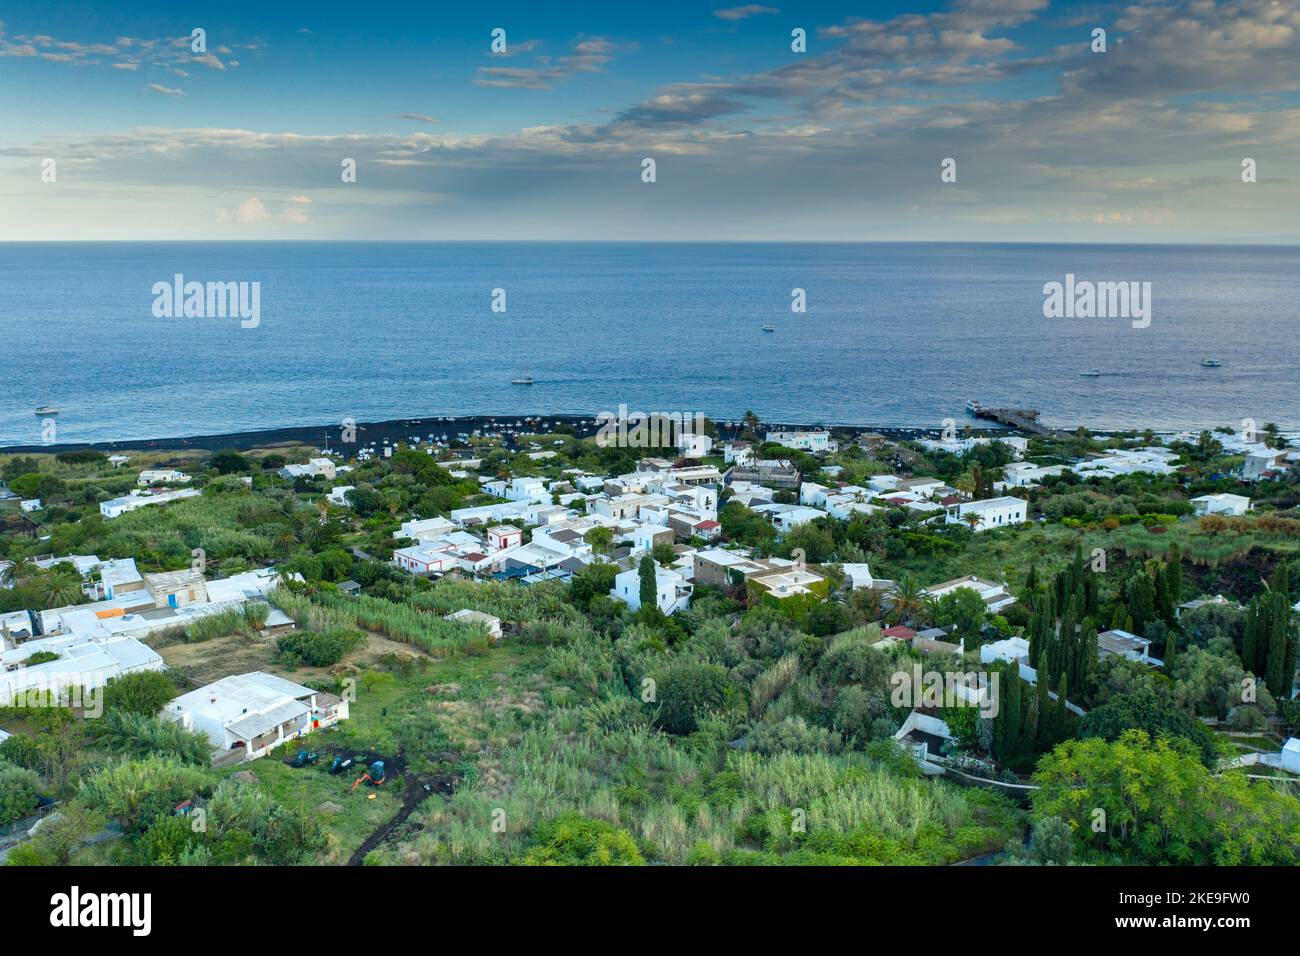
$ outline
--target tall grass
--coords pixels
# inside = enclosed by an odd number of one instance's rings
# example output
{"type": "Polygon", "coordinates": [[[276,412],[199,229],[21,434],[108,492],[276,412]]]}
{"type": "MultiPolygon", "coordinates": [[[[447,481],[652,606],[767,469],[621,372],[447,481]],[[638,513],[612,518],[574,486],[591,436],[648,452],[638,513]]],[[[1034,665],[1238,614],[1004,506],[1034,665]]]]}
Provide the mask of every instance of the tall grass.
{"type": "Polygon", "coordinates": [[[410,644],[435,657],[448,657],[468,653],[480,653],[488,648],[490,640],[483,625],[447,621],[436,615],[382,598],[364,595],[350,597],[330,592],[319,592],[309,595],[278,588],[273,592],[272,601],[300,625],[315,631],[323,631],[333,627],[359,628],[381,634],[395,641],[410,644]]]}

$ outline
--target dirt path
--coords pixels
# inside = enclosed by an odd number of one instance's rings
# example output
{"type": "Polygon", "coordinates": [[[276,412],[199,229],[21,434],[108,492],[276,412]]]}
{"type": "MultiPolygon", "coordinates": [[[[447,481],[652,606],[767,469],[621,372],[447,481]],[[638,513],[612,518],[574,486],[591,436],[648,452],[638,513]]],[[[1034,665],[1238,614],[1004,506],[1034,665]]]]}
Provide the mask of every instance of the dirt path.
{"type": "Polygon", "coordinates": [[[435,794],[445,799],[450,797],[461,777],[460,771],[451,771],[433,776],[421,777],[410,774],[404,775],[402,806],[392,818],[373,832],[350,857],[346,866],[361,866],[367,854],[381,844],[408,819],[424,800],[435,794]]]}

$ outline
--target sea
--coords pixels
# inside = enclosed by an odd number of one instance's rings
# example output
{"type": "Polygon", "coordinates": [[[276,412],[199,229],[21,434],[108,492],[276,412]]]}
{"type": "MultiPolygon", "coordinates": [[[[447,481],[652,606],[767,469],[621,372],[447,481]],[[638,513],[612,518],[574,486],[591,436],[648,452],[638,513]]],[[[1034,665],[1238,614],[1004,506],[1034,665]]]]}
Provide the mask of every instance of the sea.
{"type": "Polygon", "coordinates": [[[970,422],[965,403],[1036,408],[1050,426],[1168,431],[1254,422],[1300,428],[1300,246],[1264,246],[893,243],[336,242],[168,242],[0,243],[0,333],[7,370],[0,405],[0,446],[124,441],[436,416],[674,412],[737,420],[749,409],[768,422],[938,428],[970,422]],[[1150,283],[1150,324],[1124,317],[1044,317],[1044,285],[1082,281],[1150,283]],[[188,282],[259,283],[257,326],[234,317],[157,315],[155,285],[172,285],[179,274],[188,282]],[[58,407],[53,427],[37,407],[58,407]]]}

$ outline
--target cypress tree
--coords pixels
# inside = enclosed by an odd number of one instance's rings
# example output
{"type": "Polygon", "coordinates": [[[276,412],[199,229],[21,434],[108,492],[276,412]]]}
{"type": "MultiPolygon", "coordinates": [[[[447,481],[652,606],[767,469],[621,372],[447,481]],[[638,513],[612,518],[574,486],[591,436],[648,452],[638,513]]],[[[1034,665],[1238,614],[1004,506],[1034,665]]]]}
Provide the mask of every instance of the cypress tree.
{"type": "Polygon", "coordinates": [[[638,571],[639,575],[639,590],[640,606],[645,607],[657,607],[657,587],[655,563],[652,556],[648,553],[641,558],[638,571]]]}

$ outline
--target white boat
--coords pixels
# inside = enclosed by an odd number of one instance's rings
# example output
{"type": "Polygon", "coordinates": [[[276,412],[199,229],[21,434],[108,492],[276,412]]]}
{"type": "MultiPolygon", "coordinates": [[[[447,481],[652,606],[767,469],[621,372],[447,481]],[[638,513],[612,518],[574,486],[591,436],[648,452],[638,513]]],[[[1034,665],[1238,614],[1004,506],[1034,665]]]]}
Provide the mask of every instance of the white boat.
{"type": "Polygon", "coordinates": [[[522,385],[529,385],[534,384],[535,379],[531,376],[518,376],[511,379],[511,384],[522,385]]]}
{"type": "Polygon", "coordinates": [[[1080,372],[1080,376],[1087,377],[1100,377],[1103,373],[1098,369],[1092,369],[1080,372]]]}
{"type": "Polygon", "coordinates": [[[762,328],[763,331],[768,332],[775,332],[776,330],[774,325],[770,324],[765,324],[762,328]]]}
{"type": "Polygon", "coordinates": [[[41,406],[35,409],[35,415],[55,415],[59,414],[59,408],[52,406],[41,406]]]}
{"type": "Polygon", "coordinates": [[[1210,358],[1202,358],[1202,359],[1200,364],[1204,367],[1221,367],[1221,363],[1219,360],[1210,358]]]}

